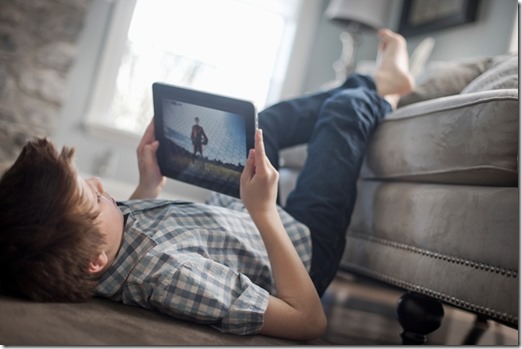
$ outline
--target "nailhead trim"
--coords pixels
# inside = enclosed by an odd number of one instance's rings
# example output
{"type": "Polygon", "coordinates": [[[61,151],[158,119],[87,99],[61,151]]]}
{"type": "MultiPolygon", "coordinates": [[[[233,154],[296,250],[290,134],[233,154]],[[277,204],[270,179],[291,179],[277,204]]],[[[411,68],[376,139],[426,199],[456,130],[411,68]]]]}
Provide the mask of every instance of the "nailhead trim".
{"type": "Polygon", "coordinates": [[[517,278],[519,272],[491,265],[462,258],[447,255],[427,250],[402,243],[395,242],[381,238],[376,237],[349,229],[348,236],[350,236],[359,239],[367,240],[384,245],[420,254],[429,257],[457,264],[463,265],[477,269],[504,275],[508,277],[517,278]]]}
{"type": "Polygon", "coordinates": [[[401,288],[420,293],[467,310],[485,315],[491,318],[513,324],[518,326],[518,316],[499,311],[483,306],[477,305],[437,291],[418,285],[414,284],[370,270],[370,269],[359,266],[352,263],[342,264],[348,269],[358,273],[378,279],[397,286],[401,288]]]}

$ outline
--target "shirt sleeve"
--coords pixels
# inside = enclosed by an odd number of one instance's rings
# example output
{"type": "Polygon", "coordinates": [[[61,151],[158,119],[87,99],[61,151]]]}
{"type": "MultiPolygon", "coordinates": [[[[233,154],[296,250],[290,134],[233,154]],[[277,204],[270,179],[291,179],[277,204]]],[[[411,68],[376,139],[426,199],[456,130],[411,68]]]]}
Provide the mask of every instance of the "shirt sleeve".
{"type": "Polygon", "coordinates": [[[255,334],[259,332],[263,324],[263,317],[268,305],[269,293],[265,290],[252,282],[248,277],[231,269],[224,265],[198,255],[197,258],[186,261],[172,272],[162,277],[158,285],[153,291],[149,301],[151,306],[171,316],[208,324],[223,332],[241,335],[255,334]]]}

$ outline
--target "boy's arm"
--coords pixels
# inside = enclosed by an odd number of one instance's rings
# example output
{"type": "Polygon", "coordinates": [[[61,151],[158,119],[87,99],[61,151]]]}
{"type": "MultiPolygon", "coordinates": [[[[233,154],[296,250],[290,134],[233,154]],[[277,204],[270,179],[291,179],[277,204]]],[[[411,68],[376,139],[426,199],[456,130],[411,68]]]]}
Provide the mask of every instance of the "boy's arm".
{"type": "Polygon", "coordinates": [[[139,183],[133,194],[131,195],[130,199],[156,199],[165,184],[166,178],[161,173],[157,162],[156,153],[160,143],[155,139],[154,130],[154,122],[151,120],[137,148],[137,154],[139,174],[139,183]]]}
{"type": "Polygon", "coordinates": [[[264,322],[261,332],[263,334],[300,340],[307,340],[316,338],[322,335],[326,328],[326,318],[318,294],[281,221],[277,209],[276,204],[278,173],[273,167],[266,156],[261,132],[259,129],[256,133],[256,143],[255,150],[251,150],[241,178],[241,198],[260,232],[266,248],[271,265],[276,288],[277,296],[270,296],[268,307],[264,315],[264,322]]]}

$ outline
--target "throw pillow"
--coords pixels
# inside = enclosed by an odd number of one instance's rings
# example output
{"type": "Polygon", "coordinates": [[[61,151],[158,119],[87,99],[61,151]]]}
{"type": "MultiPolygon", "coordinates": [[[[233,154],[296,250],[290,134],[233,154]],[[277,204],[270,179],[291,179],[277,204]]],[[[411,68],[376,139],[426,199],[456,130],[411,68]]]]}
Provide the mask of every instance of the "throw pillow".
{"type": "Polygon", "coordinates": [[[451,95],[459,94],[470,82],[486,71],[490,64],[491,58],[478,58],[459,61],[447,61],[449,62],[438,61],[432,62],[427,65],[424,71],[420,74],[416,80],[416,87],[412,93],[400,98],[398,107],[402,107],[411,104],[423,101],[451,95]]]}
{"type": "Polygon", "coordinates": [[[476,92],[501,89],[514,89],[518,88],[518,54],[511,54],[509,55],[503,55],[494,58],[489,69],[472,81],[462,90],[461,94],[476,92]]]}

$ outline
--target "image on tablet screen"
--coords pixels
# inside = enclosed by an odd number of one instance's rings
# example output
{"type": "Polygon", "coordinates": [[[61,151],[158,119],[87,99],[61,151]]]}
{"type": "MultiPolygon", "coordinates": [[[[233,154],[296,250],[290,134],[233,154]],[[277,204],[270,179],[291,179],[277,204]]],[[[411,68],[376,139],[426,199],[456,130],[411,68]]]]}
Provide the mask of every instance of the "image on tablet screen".
{"type": "Polygon", "coordinates": [[[167,157],[166,164],[170,171],[178,173],[177,179],[197,185],[221,191],[238,191],[241,173],[246,163],[247,153],[245,123],[244,118],[237,114],[165,98],[163,102],[163,131],[167,144],[165,144],[167,157]]]}

